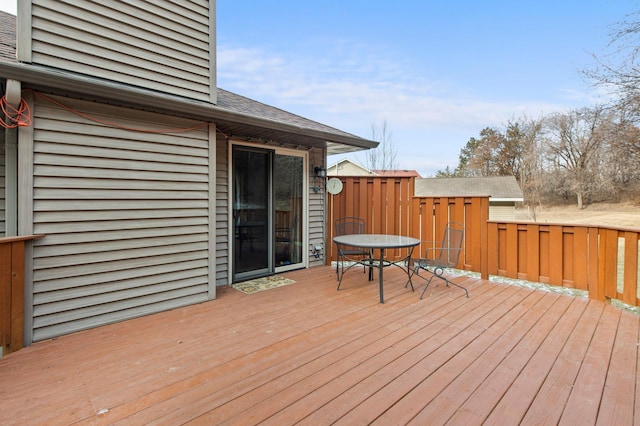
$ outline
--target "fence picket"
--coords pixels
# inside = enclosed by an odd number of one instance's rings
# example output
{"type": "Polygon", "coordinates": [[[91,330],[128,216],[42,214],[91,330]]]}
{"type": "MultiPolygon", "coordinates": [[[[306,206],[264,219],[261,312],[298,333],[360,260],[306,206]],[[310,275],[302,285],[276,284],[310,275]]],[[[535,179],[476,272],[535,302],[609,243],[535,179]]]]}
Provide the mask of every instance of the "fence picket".
{"type": "Polygon", "coordinates": [[[387,233],[411,236],[423,241],[418,250],[422,253],[426,248],[425,241],[438,241],[448,221],[465,223],[464,251],[458,269],[480,272],[483,279],[496,275],[589,291],[589,297],[599,300],[614,298],[622,300],[629,305],[638,306],[638,249],[640,230],[621,230],[605,227],[559,224],[520,223],[488,220],[489,197],[414,197],[414,178],[402,177],[365,176],[361,177],[340,177],[345,184],[342,193],[329,197],[327,224],[327,247],[332,247],[326,259],[327,265],[336,259],[332,242],[333,234],[333,220],[345,214],[366,218],[368,233],[387,233]],[[622,291],[618,289],[618,259],[623,259],[621,287],[622,291]],[[619,241],[624,241],[624,253],[619,253],[619,241]]]}

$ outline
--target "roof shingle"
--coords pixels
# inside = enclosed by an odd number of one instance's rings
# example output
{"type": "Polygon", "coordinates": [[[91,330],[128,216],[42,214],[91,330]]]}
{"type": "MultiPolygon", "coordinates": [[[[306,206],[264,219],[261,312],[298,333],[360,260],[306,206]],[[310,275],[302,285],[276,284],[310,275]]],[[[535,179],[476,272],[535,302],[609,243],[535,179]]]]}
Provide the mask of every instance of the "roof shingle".
{"type": "Polygon", "coordinates": [[[16,57],[16,18],[14,15],[1,11],[0,12],[0,60],[7,62],[17,62],[16,57]]]}
{"type": "Polygon", "coordinates": [[[523,201],[523,194],[514,176],[494,176],[492,177],[450,178],[432,178],[416,179],[415,184],[415,196],[489,196],[493,199],[498,199],[514,201],[523,201]]]}
{"type": "MultiPolygon", "coordinates": [[[[263,139],[269,139],[273,136],[290,143],[303,142],[307,139],[299,134],[305,131],[323,132],[327,149],[329,154],[354,151],[375,147],[377,143],[306,118],[225,90],[217,88],[217,106],[224,110],[241,115],[236,121],[243,121],[242,116],[246,116],[286,126],[286,128],[276,132],[257,128],[257,127],[244,124],[229,126],[229,132],[238,131],[248,136],[263,139]]],[[[0,11],[0,62],[18,63],[16,56],[16,16],[0,11]]],[[[217,123],[220,127],[224,127],[225,123],[217,123]]]]}

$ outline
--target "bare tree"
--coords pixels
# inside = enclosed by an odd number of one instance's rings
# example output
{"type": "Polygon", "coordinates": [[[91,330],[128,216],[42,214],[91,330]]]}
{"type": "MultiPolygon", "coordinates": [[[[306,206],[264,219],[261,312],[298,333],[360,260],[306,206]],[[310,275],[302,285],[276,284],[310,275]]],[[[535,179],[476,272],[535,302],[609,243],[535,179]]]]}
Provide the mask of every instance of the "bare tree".
{"type": "Polygon", "coordinates": [[[625,20],[615,24],[610,34],[610,42],[602,54],[594,56],[597,65],[592,69],[584,71],[584,75],[611,95],[611,101],[608,106],[615,119],[611,119],[607,129],[607,151],[603,159],[609,167],[603,168],[604,177],[612,193],[618,194],[623,193],[640,193],[640,175],[637,165],[640,159],[640,12],[637,11],[626,16],[625,20]]]}
{"type": "Polygon", "coordinates": [[[606,141],[601,158],[602,163],[600,173],[607,184],[605,188],[609,191],[603,195],[610,198],[617,197],[621,195],[631,195],[640,193],[640,171],[638,167],[640,160],[640,129],[630,121],[626,120],[625,115],[615,114],[615,110],[609,112],[609,120],[603,123],[603,131],[606,141]]]}
{"type": "Polygon", "coordinates": [[[628,15],[624,21],[617,23],[610,35],[610,41],[606,51],[599,55],[594,55],[596,66],[592,69],[584,70],[584,75],[613,96],[615,106],[626,112],[627,118],[635,122],[640,121],[640,12],[635,12],[628,15]]]}
{"type": "Polygon", "coordinates": [[[530,212],[535,220],[536,210],[541,205],[545,184],[545,179],[542,150],[542,135],[544,118],[533,119],[524,116],[517,120],[510,120],[508,128],[516,128],[520,147],[520,161],[517,178],[523,193],[530,212]]]}
{"type": "Polygon", "coordinates": [[[566,171],[567,185],[565,189],[572,192],[576,197],[577,205],[581,210],[584,206],[585,197],[590,194],[598,178],[597,170],[594,166],[604,140],[604,134],[602,130],[602,124],[604,115],[601,107],[585,108],[564,113],[557,113],[549,117],[547,126],[548,136],[546,143],[547,152],[558,167],[566,171]]]}
{"type": "Polygon", "coordinates": [[[375,122],[371,124],[372,134],[372,140],[379,142],[378,148],[367,151],[367,168],[370,170],[395,170],[398,168],[396,163],[397,149],[393,143],[391,133],[388,129],[386,119],[379,125],[375,122]]]}

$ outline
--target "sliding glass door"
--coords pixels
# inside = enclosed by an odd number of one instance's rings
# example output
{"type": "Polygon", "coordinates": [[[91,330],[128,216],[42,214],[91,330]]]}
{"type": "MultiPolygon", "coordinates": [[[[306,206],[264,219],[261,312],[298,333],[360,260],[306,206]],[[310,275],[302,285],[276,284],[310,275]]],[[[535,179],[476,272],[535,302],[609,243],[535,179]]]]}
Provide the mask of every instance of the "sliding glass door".
{"type": "Polygon", "coordinates": [[[234,253],[233,266],[234,282],[247,277],[269,274],[273,269],[271,238],[270,230],[272,225],[270,212],[272,208],[270,192],[271,184],[270,178],[271,174],[272,152],[240,146],[235,146],[233,150],[233,193],[234,253]]]}
{"type": "Polygon", "coordinates": [[[274,167],[275,219],[275,266],[281,268],[301,264],[303,260],[303,212],[304,208],[303,201],[304,197],[303,190],[303,170],[304,162],[302,157],[276,154],[274,167]]]}
{"type": "Polygon", "coordinates": [[[305,209],[304,178],[305,160],[303,156],[289,154],[267,149],[241,145],[233,145],[232,156],[233,262],[233,282],[304,266],[304,231],[306,224],[304,218],[305,209]]]}

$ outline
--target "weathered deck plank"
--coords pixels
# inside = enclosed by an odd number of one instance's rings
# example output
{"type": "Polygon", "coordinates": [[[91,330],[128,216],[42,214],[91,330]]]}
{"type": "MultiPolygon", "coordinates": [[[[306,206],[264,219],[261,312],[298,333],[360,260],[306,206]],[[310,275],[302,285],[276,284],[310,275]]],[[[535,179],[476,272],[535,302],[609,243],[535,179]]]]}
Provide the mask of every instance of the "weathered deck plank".
{"type": "Polygon", "coordinates": [[[608,366],[607,377],[598,415],[598,423],[603,425],[622,424],[632,424],[634,419],[635,393],[636,383],[628,378],[637,376],[636,365],[637,355],[635,354],[638,343],[639,325],[635,315],[623,311],[617,330],[610,365],[608,366]]]}
{"type": "Polygon", "coordinates": [[[449,421],[455,424],[479,424],[485,420],[517,377],[524,366],[532,355],[532,350],[537,349],[564,312],[569,303],[566,298],[560,298],[556,295],[547,294],[536,302],[535,306],[528,308],[518,320],[492,344],[482,356],[468,366],[462,374],[447,388],[447,392],[439,395],[439,400],[450,401],[446,408],[438,404],[432,404],[414,419],[420,421],[429,418],[440,418],[444,421],[449,421]],[[524,328],[530,330],[525,334],[521,333],[524,328]]]}
{"type": "Polygon", "coordinates": [[[386,273],[385,304],[379,304],[377,284],[367,282],[365,273],[349,272],[340,291],[336,291],[335,271],[327,266],[285,274],[297,283],[248,296],[230,288],[219,289],[218,300],[111,325],[36,344],[0,359],[0,412],[8,424],[302,424],[556,424],[638,424],[637,372],[640,323],[638,316],[600,302],[479,280],[461,276],[454,279],[468,287],[472,296],[468,300],[461,290],[436,283],[423,300],[404,287],[406,280],[397,269],[386,273]]]}
{"type": "Polygon", "coordinates": [[[531,356],[530,360],[525,367],[509,386],[509,390],[496,405],[486,421],[486,425],[493,425],[516,424],[522,419],[532,403],[549,372],[552,368],[570,334],[575,327],[587,305],[578,299],[572,299],[568,308],[546,337],[544,341],[531,356]]]}

